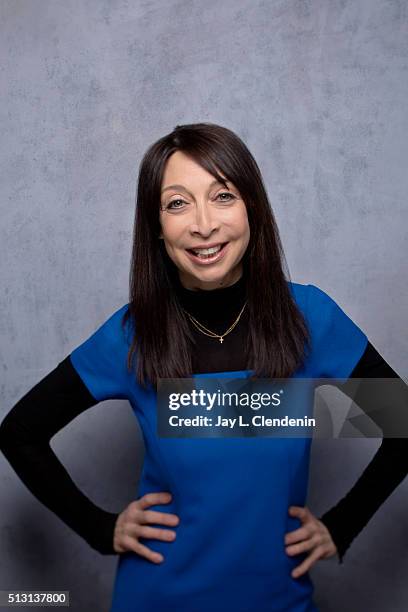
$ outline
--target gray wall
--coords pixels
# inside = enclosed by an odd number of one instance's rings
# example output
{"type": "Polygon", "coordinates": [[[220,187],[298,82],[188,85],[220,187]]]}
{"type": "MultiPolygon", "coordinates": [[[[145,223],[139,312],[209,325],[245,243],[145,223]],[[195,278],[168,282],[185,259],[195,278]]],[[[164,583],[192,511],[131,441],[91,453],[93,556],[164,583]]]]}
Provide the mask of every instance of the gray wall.
{"type": "MultiPolygon", "coordinates": [[[[317,284],[335,298],[400,375],[408,374],[407,334],[408,287],[406,270],[408,158],[407,117],[408,80],[407,5],[403,0],[217,1],[2,0],[1,5],[1,217],[1,415],[85,338],[115,309],[126,302],[136,177],[140,159],[148,145],[180,123],[211,121],[230,127],[244,139],[260,164],[280,227],[293,281],[317,284]]],[[[100,556],[33,498],[1,455],[0,459],[1,513],[0,589],[70,589],[73,610],[108,610],[117,558],[100,556]]],[[[407,499],[408,481],[403,482],[351,547],[343,567],[332,560],[320,562],[312,571],[316,586],[316,601],[323,611],[408,609],[407,499]]],[[[134,497],[143,450],[138,427],[127,402],[102,402],[79,417],[54,438],[52,445],[82,490],[109,510],[119,511],[134,497]]],[[[324,511],[344,494],[373,455],[380,440],[341,440],[316,442],[313,452],[309,503],[313,511],[324,511]]]]}

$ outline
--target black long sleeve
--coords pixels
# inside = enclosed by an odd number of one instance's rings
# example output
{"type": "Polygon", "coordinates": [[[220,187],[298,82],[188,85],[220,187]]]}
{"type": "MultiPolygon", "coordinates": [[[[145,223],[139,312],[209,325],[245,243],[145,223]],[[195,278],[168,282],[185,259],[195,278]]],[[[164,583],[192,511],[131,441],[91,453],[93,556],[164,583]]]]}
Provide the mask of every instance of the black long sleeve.
{"type": "MultiPolygon", "coordinates": [[[[369,464],[350,491],[332,508],[319,518],[327,527],[338,550],[339,562],[343,563],[344,556],[351,543],[364,527],[382,504],[407,475],[408,469],[408,438],[392,438],[384,437],[378,450],[369,464]]],[[[368,343],[364,353],[351,374],[350,378],[399,378],[398,374],[388,365],[372,344],[368,343]]],[[[401,386],[402,399],[408,411],[408,386],[401,386]]],[[[369,407],[362,402],[357,401],[358,406],[365,412],[377,407],[371,403],[369,407]]],[[[343,391],[347,392],[347,385],[340,385],[343,391]]]]}
{"type": "Polygon", "coordinates": [[[111,513],[103,510],[91,502],[77,487],[49,445],[51,437],[82,412],[97,403],[75,370],[68,356],[54,369],[20,399],[6,416],[0,426],[0,448],[15,471],[31,492],[45,505],[94,548],[103,554],[116,554],[113,548],[113,533],[118,514],[111,513]]]}

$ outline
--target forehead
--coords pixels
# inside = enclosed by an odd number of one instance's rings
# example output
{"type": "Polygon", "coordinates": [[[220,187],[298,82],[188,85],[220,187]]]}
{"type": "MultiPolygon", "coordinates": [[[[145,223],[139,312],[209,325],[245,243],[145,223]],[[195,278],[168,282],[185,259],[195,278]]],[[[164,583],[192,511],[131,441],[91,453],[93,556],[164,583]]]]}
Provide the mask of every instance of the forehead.
{"type": "MultiPolygon", "coordinates": [[[[180,151],[176,151],[168,159],[163,173],[162,188],[166,188],[172,184],[182,184],[187,187],[192,186],[208,185],[214,181],[214,176],[196,162],[190,157],[180,151]]],[[[219,172],[221,176],[225,177],[223,173],[219,172]]]]}

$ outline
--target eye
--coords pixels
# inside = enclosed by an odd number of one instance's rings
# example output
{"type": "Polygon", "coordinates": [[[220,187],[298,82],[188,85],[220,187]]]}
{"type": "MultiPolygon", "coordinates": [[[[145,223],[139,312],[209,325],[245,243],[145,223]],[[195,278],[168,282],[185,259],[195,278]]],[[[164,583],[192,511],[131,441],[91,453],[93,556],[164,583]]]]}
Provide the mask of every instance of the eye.
{"type": "Polygon", "coordinates": [[[180,203],[185,203],[183,199],[177,198],[179,199],[172,200],[166,205],[166,209],[174,210],[180,208],[180,206],[176,206],[175,204],[180,203]]]}
{"type": "Polygon", "coordinates": [[[229,202],[237,198],[231,193],[229,192],[222,192],[217,195],[217,198],[219,198],[222,196],[227,196],[227,200],[226,198],[222,198],[221,201],[224,202],[229,202]]]}

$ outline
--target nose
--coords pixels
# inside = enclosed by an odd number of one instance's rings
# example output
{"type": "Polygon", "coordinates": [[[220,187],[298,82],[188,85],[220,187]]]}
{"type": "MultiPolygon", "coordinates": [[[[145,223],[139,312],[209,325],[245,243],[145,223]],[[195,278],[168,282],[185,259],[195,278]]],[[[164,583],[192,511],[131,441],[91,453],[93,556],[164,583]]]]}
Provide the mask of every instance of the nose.
{"type": "Polygon", "coordinates": [[[214,211],[211,211],[207,203],[197,203],[194,212],[192,216],[192,221],[190,227],[190,232],[193,234],[199,234],[205,237],[210,236],[219,226],[219,222],[214,214],[214,211]]]}

